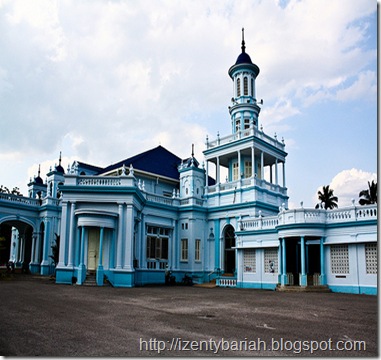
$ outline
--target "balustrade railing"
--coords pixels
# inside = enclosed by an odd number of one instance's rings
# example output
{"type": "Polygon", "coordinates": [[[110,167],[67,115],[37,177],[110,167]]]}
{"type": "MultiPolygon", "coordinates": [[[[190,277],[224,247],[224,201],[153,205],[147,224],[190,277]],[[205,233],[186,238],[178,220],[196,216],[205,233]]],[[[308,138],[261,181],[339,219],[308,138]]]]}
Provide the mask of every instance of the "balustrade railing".
{"type": "Polygon", "coordinates": [[[227,136],[222,137],[218,137],[215,140],[206,142],[207,149],[213,148],[217,146],[223,145],[228,143],[254,135],[254,136],[263,140],[277,148],[284,150],[285,144],[270,136],[266,134],[262,131],[252,127],[251,128],[243,130],[227,136]]]}
{"type": "Polygon", "coordinates": [[[237,279],[235,278],[229,277],[225,277],[221,276],[216,279],[216,286],[223,287],[236,287],[237,285],[237,279]]]}
{"type": "Polygon", "coordinates": [[[173,199],[168,197],[157,195],[155,194],[145,193],[145,196],[148,201],[151,201],[157,203],[173,206],[173,199]]]}
{"type": "Polygon", "coordinates": [[[168,263],[168,261],[164,260],[147,260],[147,269],[154,270],[165,270],[168,263]]]}
{"type": "Polygon", "coordinates": [[[303,208],[291,210],[285,210],[279,213],[279,215],[271,217],[256,217],[245,219],[241,219],[239,222],[239,227],[241,231],[248,230],[273,229],[280,225],[298,224],[307,223],[319,223],[323,224],[328,223],[339,223],[353,221],[377,220],[377,205],[368,205],[366,206],[355,206],[332,210],[316,209],[305,209],[303,208]]]}
{"type": "Polygon", "coordinates": [[[246,178],[239,180],[228,182],[210,186],[207,187],[207,193],[212,194],[210,193],[220,192],[242,188],[248,187],[254,185],[267,190],[285,195],[287,194],[287,188],[281,186],[276,184],[273,184],[263,179],[255,177],[249,177],[251,178],[246,178]]]}
{"type": "Polygon", "coordinates": [[[81,176],[77,178],[77,185],[82,186],[121,186],[122,182],[120,177],[114,177],[106,176],[102,177],[98,176],[87,176],[85,177],[81,176]]]}
{"type": "Polygon", "coordinates": [[[4,201],[14,203],[23,204],[33,206],[40,206],[42,202],[40,199],[36,199],[28,197],[21,196],[5,193],[0,193],[0,201],[4,201]]]}

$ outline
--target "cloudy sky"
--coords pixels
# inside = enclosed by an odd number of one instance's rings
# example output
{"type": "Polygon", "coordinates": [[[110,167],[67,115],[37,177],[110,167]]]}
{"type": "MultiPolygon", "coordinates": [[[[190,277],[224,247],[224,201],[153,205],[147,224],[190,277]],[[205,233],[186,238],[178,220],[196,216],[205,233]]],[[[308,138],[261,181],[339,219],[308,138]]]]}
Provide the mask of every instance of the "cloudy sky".
{"type": "Polygon", "coordinates": [[[357,200],[359,191],[366,188],[369,180],[376,179],[377,159],[377,3],[373,0],[207,0],[185,1],[174,0],[92,1],[79,0],[45,1],[0,0],[0,183],[10,188],[18,186],[25,195],[29,178],[37,174],[38,164],[42,166],[42,177],[57,161],[62,150],[64,168],[75,159],[100,166],[105,166],[154,147],[160,144],[181,157],[189,156],[193,142],[197,158],[202,161],[206,134],[212,141],[218,133],[228,135],[231,131],[228,109],[232,95],[232,84],[227,72],[240,53],[241,27],[245,28],[246,50],[261,70],[256,82],[257,97],[264,100],[259,121],[267,135],[284,137],[288,154],[286,166],[290,208],[298,206],[301,200],[306,207],[316,205],[316,192],[320,186],[330,184],[339,199],[339,206],[349,205],[351,197],[357,200]]]}

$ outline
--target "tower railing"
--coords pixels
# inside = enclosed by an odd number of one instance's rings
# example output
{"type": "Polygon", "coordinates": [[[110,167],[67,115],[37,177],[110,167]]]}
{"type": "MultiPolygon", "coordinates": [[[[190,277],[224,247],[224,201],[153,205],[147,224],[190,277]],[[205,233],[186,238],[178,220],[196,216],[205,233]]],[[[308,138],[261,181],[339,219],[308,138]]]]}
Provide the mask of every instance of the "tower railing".
{"type": "Polygon", "coordinates": [[[261,130],[260,130],[255,127],[251,126],[251,127],[247,129],[241,130],[233,134],[227,136],[221,137],[218,136],[217,139],[211,141],[207,140],[206,144],[207,150],[218,146],[227,144],[237,140],[253,136],[263,140],[268,143],[279,149],[284,150],[285,146],[284,141],[281,142],[274,138],[266,134],[261,130]]]}

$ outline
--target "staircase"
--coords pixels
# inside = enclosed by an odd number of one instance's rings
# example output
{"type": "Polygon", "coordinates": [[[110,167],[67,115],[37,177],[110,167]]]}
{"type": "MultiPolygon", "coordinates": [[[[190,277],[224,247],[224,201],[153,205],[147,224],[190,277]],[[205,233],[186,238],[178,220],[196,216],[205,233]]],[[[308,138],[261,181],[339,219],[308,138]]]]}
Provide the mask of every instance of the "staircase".
{"type": "Polygon", "coordinates": [[[194,283],[194,287],[211,288],[215,288],[216,286],[216,279],[214,279],[207,283],[195,284],[194,283]]]}
{"type": "Polygon", "coordinates": [[[306,287],[298,286],[291,286],[285,285],[287,286],[282,286],[278,285],[276,288],[276,291],[285,292],[320,292],[327,293],[332,291],[326,285],[310,286],[304,286],[306,287]]]}
{"type": "Polygon", "coordinates": [[[97,286],[96,277],[96,275],[94,274],[87,274],[86,278],[83,284],[83,286],[97,286]]]}

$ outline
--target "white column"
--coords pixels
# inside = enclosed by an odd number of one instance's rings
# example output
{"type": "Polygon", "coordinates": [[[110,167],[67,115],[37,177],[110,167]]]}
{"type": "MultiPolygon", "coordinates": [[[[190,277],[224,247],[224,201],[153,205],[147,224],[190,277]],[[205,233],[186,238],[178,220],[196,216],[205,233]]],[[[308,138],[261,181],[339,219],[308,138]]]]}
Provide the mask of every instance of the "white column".
{"type": "Polygon", "coordinates": [[[276,159],[275,162],[275,184],[278,185],[278,159],[276,159]]]}
{"type": "Polygon", "coordinates": [[[33,233],[32,238],[31,256],[31,263],[35,263],[35,255],[36,239],[36,233],[33,233]]]}
{"type": "Polygon", "coordinates": [[[273,181],[273,165],[271,165],[269,166],[270,170],[270,182],[272,185],[273,181]]]}
{"type": "Polygon", "coordinates": [[[117,250],[116,248],[117,254],[117,263],[116,268],[121,270],[122,266],[122,259],[123,251],[122,253],[123,246],[122,248],[123,230],[123,221],[124,223],[123,214],[123,204],[119,204],[118,209],[118,215],[119,213],[118,222],[118,226],[117,245],[117,250]]]}
{"type": "Polygon", "coordinates": [[[217,157],[216,160],[216,184],[219,185],[220,183],[220,164],[219,157],[217,157]]]}
{"type": "Polygon", "coordinates": [[[241,158],[241,154],[240,150],[236,153],[238,153],[238,180],[241,180],[242,176],[241,178],[242,170],[241,158]]]}
{"type": "Polygon", "coordinates": [[[261,155],[261,180],[265,179],[264,178],[264,154],[262,150],[261,155]]]}
{"type": "Polygon", "coordinates": [[[36,247],[35,256],[35,260],[37,263],[41,263],[41,261],[44,260],[40,258],[40,253],[41,241],[42,241],[41,237],[41,233],[38,233],[38,236],[36,240],[36,247]]]}
{"type": "Polygon", "coordinates": [[[285,166],[285,160],[283,163],[283,187],[286,187],[286,181],[285,166]]]}
{"type": "Polygon", "coordinates": [[[209,193],[208,192],[208,171],[209,169],[208,164],[208,160],[206,160],[205,167],[206,174],[205,185],[206,186],[205,190],[205,194],[209,193]]]}
{"type": "Polygon", "coordinates": [[[133,270],[133,260],[134,226],[134,210],[133,205],[127,205],[127,209],[125,218],[126,222],[126,235],[125,239],[124,260],[124,264],[123,269],[128,270],[133,270]]]}
{"type": "Polygon", "coordinates": [[[75,218],[74,214],[75,210],[75,202],[71,203],[70,217],[70,221],[69,240],[69,247],[68,252],[69,250],[68,259],[68,266],[73,266],[73,252],[75,236],[75,218]]]}
{"type": "Polygon", "coordinates": [[[256,176],[255,175],[255,150],[254,146],[252,146],[251,151],[251,159],[252,173],[252,177],[256,176]]]}
{"type": "MultiPolygon", "coordinates": [[[[67,206],[69,205],[65,201],[62,205],[62,214],[60,242],[59,257],[59,262],[58,267],[63,267],[67,264],[65,264],[66,252],[67,232],[67,228],[66,221],[68,216],[67,215],[67,206]]],[[[47,231],[45,225],[45,232],[47,231]]],[[[43,261],[46,258],[44,257],[43,261]]]]}

